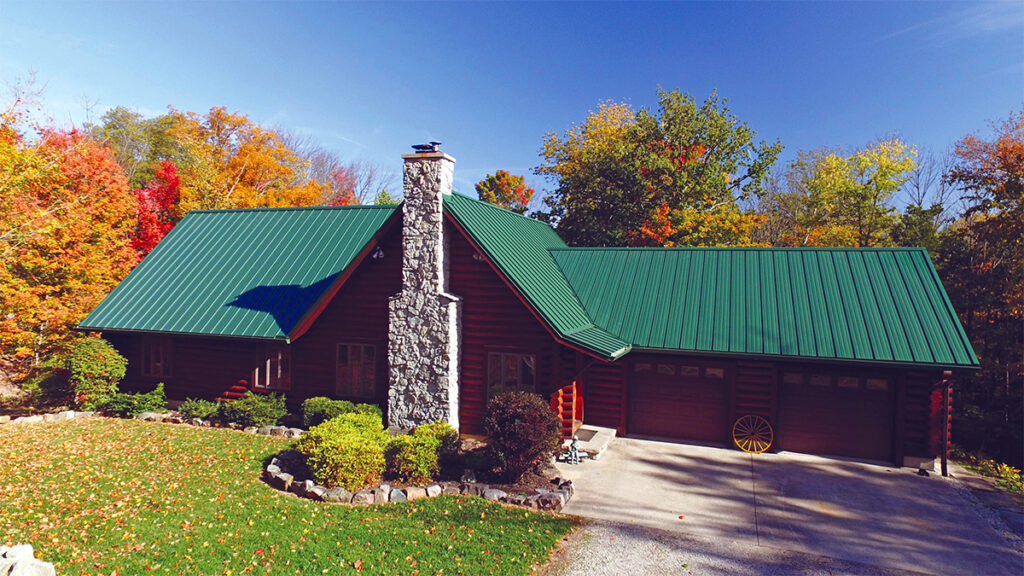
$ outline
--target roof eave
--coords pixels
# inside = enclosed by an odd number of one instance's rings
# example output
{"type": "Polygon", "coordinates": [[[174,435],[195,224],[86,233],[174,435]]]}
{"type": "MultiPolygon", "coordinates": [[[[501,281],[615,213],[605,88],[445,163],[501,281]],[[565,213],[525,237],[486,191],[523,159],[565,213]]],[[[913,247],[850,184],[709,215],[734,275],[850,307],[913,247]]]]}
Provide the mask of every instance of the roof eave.
{"type": "Polygon", "coordinates": [[[709,356],[740,359],[747,358],[766,361],[785,362],[844,364],[868,365],[883,367],[897,367],[911,369],[932,369],[949,370],[965,372],[974,372],[982,370],[980,365],[965,365],[928,362],[912,362],[891,360],[832,357],[802,356],[775,354],[726,352],[645,347],[633,346],[632,351],[636,352],[691,356],[709,356]]]}

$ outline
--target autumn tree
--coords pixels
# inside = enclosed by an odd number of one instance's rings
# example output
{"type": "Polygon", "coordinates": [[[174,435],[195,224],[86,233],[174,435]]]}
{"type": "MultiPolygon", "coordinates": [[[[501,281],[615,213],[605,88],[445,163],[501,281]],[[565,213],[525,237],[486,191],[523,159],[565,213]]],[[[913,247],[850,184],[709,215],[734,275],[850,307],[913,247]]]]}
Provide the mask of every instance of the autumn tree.
{"type": "Polygon", "coordinates": [[[149,253],[182,217],[179,206],[180,198],[180,181],[175,164],[166,160],[159,163],[153,177],[147,185],[132,191],[136,198],[137,214],[136,228],[132,237],[132,245],[139,254],[140,258],[149,253]]]}
{"type": "Polygon", "coordinates": [[[889,233],[897,219],[897,212],[892,203],[893,196],[904,184],[915,166],[915,149],[897,139],[886,139],[849,154],[827,149],[802,152],[790,166],[787,175],[790,192],[798,197],[802,205],[795,228],[783,243],[798,246],[876,246],[891,243],[889,233]]]}
{"type": "Polygon", "coordinates": [[[489,174],[474,186],[480,200],[522,214],[526,211],[529,203],[535,193],[534,189],[525,185],[524,177],[513,175],[503,170],[499,170],[494,174],[489,174]]]}
{"type": "Polygon", "coordinates": [[[122,170],[108,149],[78,130],[69,132],[40,128],[38,138],[28,139],[19,125],[24,119],[16,104],[0,115],[0,353],[35,364],[44,356],[67,345],[73,334],[71,330],[128,272],[138,259],[129,241],[134,227],[135,201],[122,170]]]}
{"type": "Polygon", "coordinates": [[[657,114],[645,110],[635,113],[627,105],[607,103],[589,115],[584,124],[559,135],[547,134],[541,153],[544,162],[536,171],[551,178],[558,187],[544,200],[549,209],[542,217],[555,224],[560,235],[573,245],[700,245],[747,244],[760,216],[741,210],[736,202],[760,191],[770,168],[781,150],[781,144],[755,143],[756,133],[730,113],[725,100],[713,94],[699,106],[691,96],[675,91],[660,91],[657,114]]]}
{"type": "Polygon", "coordinates": [[[964,214],[944,235],[937,262],[943,282],[981,361],[982,371],[956,388],[957,421],[953,429],[960,443],[1020,466],[1024,455],[1024,356],[1024,252],[1024,113],[1023,109],[993,127],[993,137],[989,140],[973,134],[964,137],[956,145],[953,166],[947,174],[947,181],[962,192],[966,207],[964,214]]]}

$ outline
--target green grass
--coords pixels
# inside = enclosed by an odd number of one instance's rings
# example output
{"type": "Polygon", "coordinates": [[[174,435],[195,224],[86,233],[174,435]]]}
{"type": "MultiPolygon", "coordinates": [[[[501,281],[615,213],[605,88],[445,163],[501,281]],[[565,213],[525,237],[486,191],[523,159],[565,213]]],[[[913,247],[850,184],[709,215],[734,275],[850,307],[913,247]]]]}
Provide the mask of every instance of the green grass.
{"type": "Polygon", "coordinates": [[[275,491],[257,479],[264,459],[288,446],[287,440],[230,431],[111,419],[78,419],[59,423],[0,426],[0,544],[30,543],[40,558],[55,564],[59,574],[222,574],[474,574],[529,574],[533,565],[544,564],[556,542],[572,528],[570,519],[487,503],[478,498],[440,498],[362,508],[355,508],[303,500],[275,491]]]}

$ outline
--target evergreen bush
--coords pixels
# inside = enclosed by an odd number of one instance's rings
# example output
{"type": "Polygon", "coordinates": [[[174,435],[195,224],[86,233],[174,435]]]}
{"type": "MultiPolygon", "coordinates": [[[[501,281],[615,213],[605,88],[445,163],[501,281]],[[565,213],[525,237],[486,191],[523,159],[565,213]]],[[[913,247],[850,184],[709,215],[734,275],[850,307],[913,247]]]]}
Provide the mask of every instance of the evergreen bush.
{"type": "Polygon", "coordinates": [[[432,437],[438,439],[438,449],[437,451],[439,463],[443,465],[450,462],[458,455],[460,448],[460,443],[459,432],[449,423],[443,421],[439,421],[434,423],[420,426],[414,429],[413,435],[420,437],[432,437]]]}
{"type": "Polygon", "coordinates": [[[178,411],[184,418],[191,419],[209,419],[217,416],[219,405],[217,402],[201,399],[188,398],[178,406],[178,411]]]}
{"type": "Polygon", "coordinates": [[[226,423],[236,423],[247,427],[252,426],[256,427],[274,425],[287,413],[284,396],[275,394],[258,395],[248,390],[243,397],[232,401],[219,403],[217,418],[226,423]]]}
{"type": "Polygon", "coordinates": [[[339,486],[353,492],[366,485],[379,482],[385,467],[384,448],[388,439],[380,416],[375,414],[349,413],[331,419],[312,428],[296,442],[295,449],[306,456],[307,464],[317,483],[329,487],[339,486]]]}
{"type": "Polygon", "coordinates": [[[427,482],[437,475],[439,468],[439,461],[438,454],[441,443],[439,437],[428,435],[400,435],[390,439],[385,450],[386,472],[387,476],[401,482],[427,482]]]}
{"type": "Polygon", "coordinates": [[[307,429],[343,414],[354,413],[364,413],[375,414],[383,418],[382,410],[377,406],[372,404],[357,404],[344,400],[336,400],[325,397],[315,397],[305,400],[302,405],[303,423],[307,429]]]}
{"type": "Polygon", "coordinates": [[[144,412],[159,412],[166,411],[166,401],[163,383],[158,383],[153,391],[146,393],[115,393],[108,396],[107,401],[99,407],[106,412],[123,417],[133,417],[144,412]]]}
{"type": "Polygon", "coordinates": [[[103,339],[94,337],[88,337],[82,339],[73,346],[68,361],[68,377],[76,408],[84,410],[95,410],[101,408],[117,391],[118,384],[125,375],[127,364],[127,360],[117,352],[115,348],[103,339]]]}

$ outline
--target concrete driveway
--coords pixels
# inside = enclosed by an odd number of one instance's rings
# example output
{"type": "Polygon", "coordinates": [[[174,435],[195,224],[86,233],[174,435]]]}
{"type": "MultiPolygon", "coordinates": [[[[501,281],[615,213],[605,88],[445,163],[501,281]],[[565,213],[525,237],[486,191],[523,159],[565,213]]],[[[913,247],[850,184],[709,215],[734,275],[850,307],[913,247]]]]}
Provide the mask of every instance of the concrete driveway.
{"type": "MultiPolygon", "coordinates": [[[[622,438],[615,440],[600,460],[576,466],[558,465],[562,474],[576,483],[577,492],[563,512],[597,520],[589,529],[614,547],[615,532],[621,539],[645,540],[644,534],[631,528],[659,535],[651,541],[669,547],[659,553],[672,554],[677,546],[689,542],[694,551],[713,543],[715,562],[729,561],[730,554],[745,562],[764,560],[764,566],[786,567],[786,556],[799,556],[811,572],[967,574],[1024,574],[1024,561],[1015,547],[1020,544],[998,531],[990,513],[955,481],[935,475],[920,478],[913,470],[789,453],[754,455],[718,448],[622,438]],[[673,544],[672,534],[680,536],[673,544]]],[[[690,573],[685,553],[670,561],[683,573],[690,573]]],[[[723,573],[744,571],[734,566],[723,573]]],[[[585,554],[593,560],[596,551],[590,550],[585,554]]]]}

